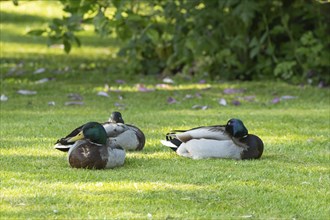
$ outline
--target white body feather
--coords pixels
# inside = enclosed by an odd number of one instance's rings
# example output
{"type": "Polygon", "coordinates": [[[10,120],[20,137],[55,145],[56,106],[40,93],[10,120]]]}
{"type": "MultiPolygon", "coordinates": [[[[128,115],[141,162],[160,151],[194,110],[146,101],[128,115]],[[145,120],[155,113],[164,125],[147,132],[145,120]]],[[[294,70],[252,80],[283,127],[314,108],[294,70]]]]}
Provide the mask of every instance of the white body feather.
{"type": "Polygon", "coordinates": [[[126,150],[135,150],[139,144],[139,141],[134,131],[132,130],[126,130],[125,132],[120,134],[116,137],[112,137],[108,138],[110,141],[119,146],[120,146],[126,150]]]}
{"type": "Polygon", "coordinates": [[[114,168],[120,166],[124,165],[126,153],[125,152],[123,149],[113,149],[108,147],[108,161],[105,168],[114,168]]]}
{"type": "Polygon", "coordinates": [[[231,140],[217,140],[205,139],[193,139],[185,143],[184,142],[178,147],[169,141],[162,140],[161,143],[166,146],[173,148],[178,148],[176,152],[178,155],[194,159],[215,158],[241,159],[241,154],[244,149],[238,146],[231,140]]]}

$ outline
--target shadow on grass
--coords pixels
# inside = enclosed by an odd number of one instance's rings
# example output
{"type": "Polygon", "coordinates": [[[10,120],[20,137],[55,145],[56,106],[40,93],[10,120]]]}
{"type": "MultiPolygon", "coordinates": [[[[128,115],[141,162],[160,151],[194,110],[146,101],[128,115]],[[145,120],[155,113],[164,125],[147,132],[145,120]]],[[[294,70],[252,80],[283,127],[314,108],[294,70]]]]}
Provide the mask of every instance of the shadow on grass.
{"type": "Polygon", "coordinates": [[[282,172],[289,173],[296,168],[305,165],[299,161],[290,161],[278,156],[266,156],[259,160],[241,161],[222,159],[193,160],[177,156],[175,153],[169,152],[128,153],[124,166],[113,169],[99,170],[76,169],[70,167],[67,161],[67,154],[60,152],[59,156],[5,155],[2,156],[2,165],[1,170],[8,172],[12,175],[23,176],[25,181],[38,181],[72,183],[77,182],[98,182],[102,181],[111,182],[159,182],[157,181],[188,184],[193,183],[203,185],[211,182],[215,184],[219,181],[235,180],[244,179],[251,179],[258,178],[271,170],[274,163],[282,168],[282,172]],[[192,177],[189,179],[182,179],[182,176],[188,176],[192,177]]]}
{"type": "MultiPolygon", "coordinates": [[[[129,158],[124,167],[111,170],[92,170],[72,169],[65,165],[62,157],[52,157],[25,156],[21,158],[17,155],[4,157],[4,161],[9,159],[19,164],[18,160],[31,161],[24,165],[27,170],[21,171],[13,166],[13,172],[21,173],[19,180],[12,177],[11,181],[21,181],[22,185],[17,182],[11,185],[24,188],[26,194],[6,195],[2,200],[11,207],[2,211],[2,216],[33,216],[38,213],[38,217],[51,216],[71,215],[70,210],[79,210],[79,207],[101,207],[105,204],[108,209],[102,209],[99,213],[111,215],[114,211],[109,207],[116,207],[115,213],[120,213],[134,211],[136,217],[144,206],[138,205],[151,203],[167,213],[177,213],[173,210],[183,211],[187,207],[205,210],[209,213],[217,213],[227,211],[245,214],[246,208],[256,213],[262,213],[263,207],[256,205],[261,202],[267,202],[268,206],[272,208],[272,212],[280,212],[287,208],[286,212],[293,213],[306,213],[306,207],[301,207],[302,201],[307,198],[305,185],[297,185],[290,176],[278,181],[274,178],[260,177],[265,171],[273,170],[273,167],[264,167],[265,160],[255,161],[211,160],[198,161],[181,158],[147,158],[143,157],[129,158]],[[33,169],[29,169],[30,165],[38,163],[33,169]],[[44,162],[42,170],[37,167],[44,162]],[[62,160],[63,165],[58,166],[62,160]],[[162,204],[167,204],[163,208],[162,204]]],[[[326,207],[325,200],[317,201],[322,194],[316,191],[317,188],[311,188],[308,194],[317,193],[308,204],[313,203],[309,210],[316,210],[320,207],[326,207]]],[[[295,166],[291,162],[281,163],[286,171],[290,175],[290,166],[295,166]]],[[[90,209],[82,209],[80,213],[71,214],[73,216],[85,216],[90,209]]]]}
{"type": "Polygon", "coordinates": [[[41,23],[50,21],[51,19],[40,16],[17,13],[13,12],[9,13],[5,11],[1,10],[1,19],[0,23],[10,23],[17,24],[35,23],[41,23]]]}

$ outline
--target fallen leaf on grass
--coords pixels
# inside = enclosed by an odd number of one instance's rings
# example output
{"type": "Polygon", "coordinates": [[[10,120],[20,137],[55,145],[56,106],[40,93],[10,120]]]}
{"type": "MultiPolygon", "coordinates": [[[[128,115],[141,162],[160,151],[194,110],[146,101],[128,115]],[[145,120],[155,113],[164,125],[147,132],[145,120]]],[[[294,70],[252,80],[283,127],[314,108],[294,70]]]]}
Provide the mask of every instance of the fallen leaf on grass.
{"type": "Polygon", "coordinates": [[[222,98],[221,98],[218,103],[223,106],[226,106],[227,104],[227,103],[226,99],[222,98]]]}
{"type": "Polygon", "coordinates": [[[276,104],[280,102],[281,101],[289,100],[298,98],[295,96],[285,95],[280,97],[275,97],[271,102],[271,103],[276,104]]]}
{"type": "Polygon", "coordinates": [[[2,94],[0,98],[1,101],[7,101],[8,99],[8,97],[6,95],[2,94]]]}
{"type": "Polygon", "coordinates": [[[108,93],[103,91],[99,91],[97,94],[98,96],[109,97],[109,94],[108,93]]]}
{"type": "Polygon", "coordinates": [[[143,84],[137,84],[136,86],[138,90],[138,91],[143,92],[152,92],[156,90],[154,89],[153,89],[145,87],[145,85],[143,84]]]}
{"type": "Polygon", "coordinates": [[[245,89],[238,89],[228,88],[226,89],[225,89],[222,91],[226,94],[231,94],[244,93],[245,91],[245,89]]]}
{"type": "Polygon", "coordinates": [[[35,74],[39,74],[44,72],[47,70],[44,68],[40,68],[36,70],[32,73],[35,74]]]}
{"type": "Polygon", "coordinates": [[[197,92],[195,95],[196,98],[202,98],[202,95],[201,94],[197,92]]]}
{"type": "Polygon", "coordinates": [[[174,82],[171,78],[167,77],[166,76],[163,80],[163,82],[169,84],[173,84],[174,82]]]}
{"type": "Polygon", "coordinates": [[[2,93],[0,99],[3,103],[4,102],[8,100],[8,96],[7,96],[3,94],[2,93]]]}
{"type": "Polygon", "coordinates": [[[275,97],[271,102],[274,104],[276,104],[280,102],[280,98],[279,97],[275,97]]]}
{"type": "Polygon", "coordinates": [[[68,101],[70,102],[65,102],[64,106],[65,104],[65,106],[76,105],[84,105],[84,102],[76,101],[68,101]]]}
{"type": "Polygon", "coordinates": [[[279,99],[284,100],[296,99],[297,97],[296,96],[284,95],[285,96],[280,96],[282,97],[279,99]]]}
{"type": "Polygon", "coordinates": [[[125,84],[126,82],[124,80],[118,79],[115,81],[117,84],[125,84]]]}
{"type": "Polygon", "coordinates": [[[186,99],[190,99],[194,98],[194,96],[190,94],[186,94],[184,98],[184,101],[186,99]]]}
{"type": "Polygon", "coordinates": [[[27,90],[18,90],[17,93],[23,95],[33,95],[37,94],[37,91],[27,90]]]}
{"type": "Polygon", "coordinates": [[[51,101],[47,103],[49,104],[47,105],[51,106],[55,106],[55,102],[53,101],[51,101]]]}
{"type": "Polygon", "coordinates": [[[54,80],[54,78],[43,78],[34,82],[37,84],[42,84],[47,82],[50,81],[54,80]]]}
{"type": "Polygon", "coordinates": [[[241,102],[237,100],[233,100],[232,103],[233,105],[237,106],[241,105],[241,102]]]}
{"type": "Polygon", "coordinates": [[[71,93],[67,95],[68,98],[72,100],[77,101],[83,100],[83,98],[80,94],[76,93],[71,93]]]}
{"type": "Polygon", "coordinates": [[[207,105],[194,105],[193,104],[192,109],[198,109],[205,110],[209,108],[207,105]]]}
{"type": "Polygon", "coordinates": [[[125,104],[121,104],[121,103],[116,102],[115,101],[114,106],[122,110],[125,110],[126,108],[125,104]]]}
{"type": "Polygon", "coordinates": [[[167,102],[168,104],[172,104],[177,103],[176,99],[172,97],[168,97],[167,102]]]}

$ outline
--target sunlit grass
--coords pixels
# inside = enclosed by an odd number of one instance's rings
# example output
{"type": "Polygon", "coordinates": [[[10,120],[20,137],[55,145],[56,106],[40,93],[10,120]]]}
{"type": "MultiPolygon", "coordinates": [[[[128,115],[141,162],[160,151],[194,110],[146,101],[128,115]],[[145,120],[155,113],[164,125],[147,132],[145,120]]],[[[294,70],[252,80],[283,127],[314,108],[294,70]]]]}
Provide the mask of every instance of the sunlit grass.
{"type": "Polygon", "coordinates": [[[118,49],[113,39],[101,39],[93,35],[93,30],[80,34],[86,44],[81,48],[74,48],[70,56],[63,54],[62,48],[47,48],[45,39],[22,35],[35,24],[44,25],[48,19],[61,16],[59,7],[54,7],[55,2],[23,2],[20,7],[14,7],[11,2],[0,2],[2,11],[7,16],[1,24],[1,94],[8,96],[8,101],[0,103],[1,210],[0,215],[3,219],[184,219],[239,219],[243,218],[280,219],[327,219],[329,212],[329,164],[330,116],[329,89],[290,85],[282,82],[213,82],[199,83],[200,77],[189,79],[180,75],[173,77],[175,84],[163,87],[161,79],[152,76],[126,75],[119,69],[112,68],[114,53],[118,49]],[[125,121],[135,124],[145,132],[147,139],[145,149],[140,152],[128,152],[124,167],[112,170],[82,170],[69,168],[66,154],[52,149],[56,140],[86,121],[105,121],[113,110],[122,111],[125,121]],[[171,150],[162,146],[159,141],[170,129],[186,129],[203,125],[223,124],[232,117],[243,119],[250,132],[263,138],[265,149],[262,159],[256,161],[208,160],[191,160],[179,157],[171,150]],[[69,93],[79,93],[83,98],[84,106],[65,106],[69,93]],[[38,91],[33,97],[16,94],[18,89],[28,89],[38,91]],[[272,99],[289,94],[297,98],[273,104],[272,99]],[[226,94],[222,91],[227,88],[244,88],[244,93],[226,94]],[[104,90],[110,87],[109,97],[97,96],[97,92],[104,90]],[[55,79],[40,85],[35,81],[49,76],[55,79]],[[209,106],[206,111],[191,109],[195,104],[209,106]],[[143,84],[152,92],[139,92],[137,84],[143,84]],[[228,106],[221,106],[218,102],[220,98],[226,98],[228,106]],[[177,103],[167,104],[168,97],[176,98],[177,103]],[[39,68],[46,68],[45,73],[33,74],[39,68]],[[255,96],[253,101],[245,101],[244,96],[255,96]],[[230,103],[238,99],[242,105],[236,106],[230,103]],[[125,84],[117,84],[118,79],[125,80],[125,84]],[[49,16],[46,11],[55,9],[49,16]],[[56,105],[48,105],[51,100],[56,105]],[[188,94],[194,98],[186,98],[188,94]]]}

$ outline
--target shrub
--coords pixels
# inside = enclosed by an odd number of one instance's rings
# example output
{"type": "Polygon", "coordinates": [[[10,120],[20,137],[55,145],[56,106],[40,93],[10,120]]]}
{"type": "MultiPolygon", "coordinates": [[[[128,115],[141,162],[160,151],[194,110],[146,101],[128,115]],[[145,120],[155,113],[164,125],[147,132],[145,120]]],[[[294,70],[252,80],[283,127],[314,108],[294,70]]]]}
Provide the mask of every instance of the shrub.
{"type": "Polygon", "coordinates": [[[104,36],[113,34],[123,41],[123,46],[118,53],[125,60],[123,67],[130,73],[159,74],[174,74],[180,72],[187,74],[208,74],[211,78],[248,80],[257,79],[268,79],[279,78],[296,82],[300,82],[308,78],[329,83],[330,52],[329,27],[330,4],[317,1],[296,0],[292,1],[279,0],[265,1],[225,0],[220,1],[208,0],[171,0],[167,1],[159,0],[152,1],[98,0],[89,1],[79,0],[61,0],[64,6],[63,10],[69,14],[61,19],[54,19],[47,30],[33,30],[31,34],[48,34],[49,44],[59,41],[63,42],[66,53],[70,52],[72,43],[81,44],[79,39],[75,36],[75,32],[81,31],[84,24],[92,23],[97,33],[104,36]]]}

